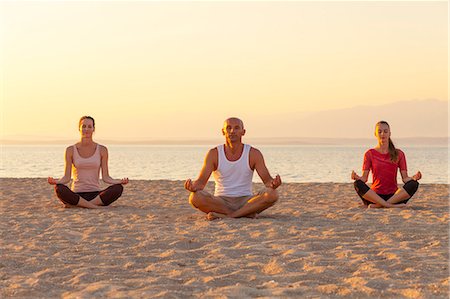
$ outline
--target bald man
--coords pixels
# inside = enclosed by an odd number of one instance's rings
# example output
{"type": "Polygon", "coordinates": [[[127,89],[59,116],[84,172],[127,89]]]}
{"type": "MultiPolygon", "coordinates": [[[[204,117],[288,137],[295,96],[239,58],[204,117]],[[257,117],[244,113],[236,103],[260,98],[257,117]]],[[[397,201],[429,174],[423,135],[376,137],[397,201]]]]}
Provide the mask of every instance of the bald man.
{"type": "Polygon", "coordinates": [[[243,121],[235,117],[225,120],[222,130],[226,142],[208,151],[201,172],[196,180],[187,179],[183,187],[190,192],[189,201],[192,206],[207,214],[207,219],[249,217],[254,218],[261,212],[275,204],[278,199],[278,194],[276,190],[282,183],[279,174],[273,179],[265,164],[263,156],[259,150],[241,142],[245,132],[243,121]],[[257,194],[252,194],[252,178],[255,169],[266,187],[257,194]],[[215,180],[215,191],[213,195],[203,190],[212,173],[215,180]]]}

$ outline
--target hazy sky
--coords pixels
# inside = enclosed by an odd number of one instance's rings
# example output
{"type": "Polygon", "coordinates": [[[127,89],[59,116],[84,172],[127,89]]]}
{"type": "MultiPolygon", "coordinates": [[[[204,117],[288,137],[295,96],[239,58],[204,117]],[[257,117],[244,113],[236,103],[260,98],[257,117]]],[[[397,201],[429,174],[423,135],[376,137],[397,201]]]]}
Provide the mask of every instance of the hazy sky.
{"type": "MultiPolygon", "coordinates": [[[[433,99],[448,101],[448,2],[186,2],[38,2],[0,3],[1,13],[2,139],[18,135],[30,138],[77,138],[78,118],[83,115],[92,115],[96,120],[98,138],[126,140],[133,139],[209,138],[219,136],[222,120],[229,116],[240,116],[252,129],[251,136],[265,137],[265,128],[277,126],[282,120],[299,118],[306,112],[354,107],[360,105],[380,105],[399,101],[433,99]]],[[[279,126],[280,135],[302,137],[300,128],[279,126]]]]}

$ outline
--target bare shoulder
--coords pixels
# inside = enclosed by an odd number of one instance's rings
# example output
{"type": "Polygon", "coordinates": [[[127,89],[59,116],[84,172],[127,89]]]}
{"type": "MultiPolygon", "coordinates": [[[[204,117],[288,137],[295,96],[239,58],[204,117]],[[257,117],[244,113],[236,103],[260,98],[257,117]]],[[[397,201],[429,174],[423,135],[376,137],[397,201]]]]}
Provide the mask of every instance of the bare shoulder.
{"type": "Polygon", "coordinates": [[[216,148],[211,148],[207,153],[204,160],[204,167],[211,167],[214,171],[217,167],[218,163],[218,149],[216,148]]]}
{"type": "Polygon", "coordinates": [[[206,160],[207,159],[217,160],[218,158],[218,151],[217,147],[213,147],[215,148],[210,149],[207,154],[206,156],[206,160]]]}
{"type": "Polygon", "coordinates": [[[99,150],[100,148],[100,152],[103,156],[103,154],[108,154],[108,150],[107,147],[100,144],[98,144],[99,150]]]}
{"type": "Polygon", "coordinates": [[[251,147],[250,150],[250,154],[249,152],[250,158],[262,158],[263,156],[260,150],[256,149],[258,148],[251,147]]]}
{"type": "Polygon", "coordinates": [[[72,145],[67,147],[66,147],[64,155],[64,160],[65,158],[66,163],[72,161],[73,161],[74,151],[74,146],[72,145]]]}
{"type": "Polygon", "coordinates": [[[262,153],[257,149],[253,147],[250,148],[249,157],[249,161],[250,167],[252,170],[259,165],[263,165],[264,163],[264,159],[262,153]]]}
{"type": "Polygon", "coordinates": [[[69,145],[71,146],[66,147],[65,151],[67,152],[65,153],[73,153],[73,145],[69,145]]]}
{"type": "Polygon", "coordinates": [[[74,152],[74,146],[72,145],[70,146],[68,146],[65,150],[65,155],[69,157],[72,157],[74,152]]]}

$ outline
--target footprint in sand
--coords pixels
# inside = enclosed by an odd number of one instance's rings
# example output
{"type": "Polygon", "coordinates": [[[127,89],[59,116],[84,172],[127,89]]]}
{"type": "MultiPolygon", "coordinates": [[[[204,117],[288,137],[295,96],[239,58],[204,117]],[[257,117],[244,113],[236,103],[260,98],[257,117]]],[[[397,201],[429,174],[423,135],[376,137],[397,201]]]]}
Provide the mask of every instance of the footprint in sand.
{"type": "Polygon", "coordinates": [[[324,237],[328,237],[336,235],[335,234],[335,230],[333,229],[328,229],[330,230],[323,231],[322,234],[324,237]]]}
{"type": "Polygon", "coordinates": [[[383,251],[382,251],[378,253],[377,256],[381,256],[388,260],[399,260],[399,257],[394,253],[387,252],[383,251]]]}
{"type": "Polygon", "coordinates": [[[159,257],[164,258],[172,256],[175,254],[175,250],[171,249],[172,250],[167,250],[163,252],[159,255],[159,257]]]}
{"type": "Polygon", "coordinates": [[[303,268],[303,270],[308,271],[306,272],[319,273],[323,273],[326,269],[326,267],[322,266],[316,266],[309,264],[305,264],[303,268]]]}
{"type": "Polygon", "coordinates": [[[86,229],[85,229],[82,234],[82,239],[83,241],[89,239],[91,237],[92,233],[93,233],[97,230],[96,229],[95,227],[90,227],[86,229]]]}
{"type": "Polygon", "coordinates": [[[405,211],[401,211],[400,214],[403,218],[404,219],[408,219],[412,217],[413,215],[412,216],[411,210],[403,210],[405,211]]]}
{"type": "Polygon", "coordinates": [[[278,263],[276,259],[272,259],[268,264],[263,267],[262,272],[266,274],[275,275],[273,274],[278,274],[285,271],[284,270],[283,267],[278,263]]]}
{"type": "Polygon", "coordinates": [[[339,216],[335,213],[328,213],[325,217],[330,219],[334,219],[338,217],[339,216]]]}
{"type": "Polygon", "coordinates": [[[391,243],[393,242],[392,239],[391,239],[385,235],[385,233],[378,232],[374,234],[374,235],[376,239],[376,241],[377,241],[381,243],[391,243]]]}
{"type": "Polygon", "coordinates": [[[363,218],[363,215],[361,214],[356,214],[354,215],[349,219],[354,222],[359,221],[363,218]]]}
{"type": "Polygon", "coordinates": [[[413,289],[402,289],[397,292],[404,296],[408,298],[421,298],[423,297],[420,292],[420,291],[413,289]]]}
{"type": "Polygon", "coordinates": [[[344,278],[344,282],[348,283],[353,289],[357,289],[359,291],[369,294],[373,293],[373,289],[366,287],[367,281],[364,279],[360,277],[353,277],[345,279],[344,278]]]}
{"type": "Polygon", "coordinates": [[[317,290],[322,293],[329,294],[336,293],[339,288],[337,285],[333,284],[329,284],[325,285],[321,285],[317,287],[317,290]]]}
{"type": "Polygon", "coordinates": [[[262,232],[251,232],[250,235],[251,238],[255,239],[259,238],[262,234],[262,232]]]}

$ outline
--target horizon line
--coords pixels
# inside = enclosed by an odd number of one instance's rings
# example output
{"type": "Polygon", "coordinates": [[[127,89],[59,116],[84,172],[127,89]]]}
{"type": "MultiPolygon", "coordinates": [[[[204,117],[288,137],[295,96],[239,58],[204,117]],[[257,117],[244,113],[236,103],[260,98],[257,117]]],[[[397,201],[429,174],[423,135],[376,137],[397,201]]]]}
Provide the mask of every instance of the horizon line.
{"type": "MultiPolygon", "coordinates": [[[[348,143],[361,143],[371,141],[375,138],[361,138],[357,137],[353,138],[345,137],[346,138],[334,137],[250,137],[243,140],[251,142],[266,142],[263,144],[274,145],[311,145],[315,144],[320,145],[340,145],[348,143]]],[[[224,138],[207,138],[185,139],[178,138],[168,139],[144,139],[124,140],[116,139],[100,138],[96,140],[100,143],[105,143],[122,145],[205,145],[213,143],[222,142],[224,138]]],[[[40,139],[0,139],[0,145],[55,145],[71,143],[79,139],[52,139],[42,138],[40,139]]],[[[417,136],[415,137],[401,137],[393,138],[393,141],[406,141],[412,144],[441,144],[447,145],[450,136],[434,137],[429,137],[417,136]]]]}

